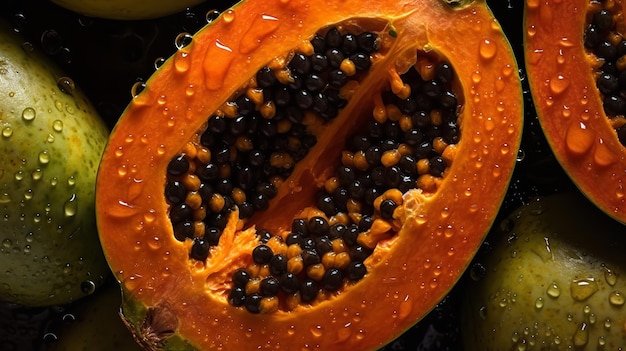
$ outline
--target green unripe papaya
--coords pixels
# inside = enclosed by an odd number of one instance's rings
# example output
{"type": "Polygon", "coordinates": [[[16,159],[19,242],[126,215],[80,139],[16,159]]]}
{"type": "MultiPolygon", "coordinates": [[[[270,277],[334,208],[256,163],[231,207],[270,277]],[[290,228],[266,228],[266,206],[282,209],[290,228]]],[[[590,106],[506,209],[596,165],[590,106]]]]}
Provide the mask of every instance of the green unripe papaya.
{"type": "Polygon", "coordinates": [[[95,175],[108,135],[107,128],[83,93],[46,57],[37,52],[36,48],[16,35],[9,27],[2,24],[0,30],[0,300],[30,306],[54,305],[68,303],[91,293],[103,282],[109,270],[101,250],[95,223],[94,208],[95,175]]]}

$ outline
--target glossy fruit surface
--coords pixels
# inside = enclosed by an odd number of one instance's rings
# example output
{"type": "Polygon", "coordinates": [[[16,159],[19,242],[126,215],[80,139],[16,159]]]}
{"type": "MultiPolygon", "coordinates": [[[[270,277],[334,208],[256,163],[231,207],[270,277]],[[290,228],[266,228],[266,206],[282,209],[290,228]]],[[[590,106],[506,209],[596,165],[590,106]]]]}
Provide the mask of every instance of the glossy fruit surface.
{"type": "MultiPolygon", "coordinates": [[[[623,145],[619,140],[615,129],[624,124],[623,113],[611,116],[605,110],[608,95],[603,94],[598,88],[598,79],[609,71],[603,64],[605,60],[589,48],[589,38],[586,34],[595,13],[606,7],[615,19],[606,31],[607,38],[612,37],[616,44],[622,41],[623,24],[620,19],[622,11],[621,1],[539,1],[527,0],[525,14],[525,47],[526,67],[535,106],[546,137],[557,158],[565,170],[581,190],[594,203],[608,214],[622,222],[626,222],[626,198],[624,194],[626,159],[623,145]]],[[[607,48],[613,45],[606,40],[607,48]]],[[[594,30],[596,36],[600,30],[594,30]]]]}
{"type": "Polygon", "coordinates": [[[170,15],[183,10],[188,7],[199,4],[203,0],[179,0],[175,1],[167,0],[148,1],[132,0],[50,0],[56,4],[86,16],[120,20],[138,20],[156,18],[170,15]]]}
{"type": "MultiPolygon", "coordinates": [[[[483,1],[450,4],[438,1],[325,2],[315,11],[306,1],[251,1],[238,4],[191,38],[182,35],[178,51],[144,84],[114,129],[99,171],[97,198],[98,220],[102,243],[111,266],[125,291],[123,313],[140,343],[151,349],[249,349],[270,345],[275,348],[372,349],[383,346],[426,314],[453,286],[469,262],[493,220],[507,188],[517,154],[522,125],[521,89],[516,64],[499,26],[483,1]],[[381,103],[382,91],[401,95],[410,79],[403,75],[414,67],[423,78],[441,59],[451,64],[457,74],[452,87],[457,93],[461,137],[454,149],[454,162],[424,187],[418,183],[397,201],[404,203],[385,219],[376,207],[377,225],[360,233],[372,243],[372,254],[363,262],[368,273],[356,283],[342,283],[318,295],[311,304],[284,305],[266,311],[233,306],[231,294],[235,269],[264,260],[251,253],[261,243],[259,228],[286,236],[294,219],[317,213],[315,196],[331,177],[351,136],[374,115],[382,119],[388,111],[381,103]],[[211,158],[221,154],[199,148],[197,140],[206,128],[222,130],[214,125],[248,86],[264,66],[297,56],[318,31],[327,34],[332,26],[359,33],[376,33],[379,39],[372,65],[351,87],[348,100],[333,121],[318,124],[315,115],[307,126],[318,141],[294,168],[267,207],[250,218],[237,219],[238,209],[230,212],[218,242],[201,255],[195,244],[204,239],[174,225],[173,207],[164,199],[180,198],[165,188],[171,183],[174,190],[181,174],[192,183],[194,178],[178,168],[194,156],[211,158]],[[380,328],[380,321],[390,319],[386,328],[380,328]]],[[[197,194],[188,197],[195,204],[197,194]]]]}
{"type": "Polygon", "coordinates": [[[578,193],[562,193],[537,199],[515,211],[495,226],[490,236],[491,250],[478,260],[484,268],[484,278],[469,283],[464,297],[463,318],[464,345],[466,350],[504,350],[515,349],[538,350],[595,349],[618,350],[626,344],[625,318],[626,284],[622,249],[626,244],[623,225],[602,213],[578,193]]]}
{"type": "Polygon", "coordinates": [[[14,34],[3,24],[0,36],[0,111],[0,153],[2,160],[0,168],[0,215],[3,219],[0,235],[0,264],[3,268],[0,274],[0,299],[29,306],[51,305],[68,303],[92,293],[109,273],[99,242],[96,228],[94,204],[96,171],[106,142],[108,131],[91,104],[70,79],[63,74],[28,43],[14,34]]]}

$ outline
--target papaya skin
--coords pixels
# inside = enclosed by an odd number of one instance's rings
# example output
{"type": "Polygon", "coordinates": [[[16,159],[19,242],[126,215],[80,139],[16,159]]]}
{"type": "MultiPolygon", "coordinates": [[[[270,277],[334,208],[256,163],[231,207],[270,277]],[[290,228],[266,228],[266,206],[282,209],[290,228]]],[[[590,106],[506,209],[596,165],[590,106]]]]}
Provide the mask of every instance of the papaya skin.
{"type": "Polygon", "coordinates": [[[595,8],[589,1],[539,1],[527,0],[525,4],[524,34],[526,70],[535,106],[542,129],[555,156],[566,172],[583,193],[595,204],[609,215],[626,224],[626,201],[623,185],[626,180],[626,153],[604,111],[601,97],[596,86],[594,71],[602,64],[595,56],[587,52],[583,44],[586,21],[589,11],[595,8]]]}
{"type": "Polygon", "coordinates": [[[269,345],[286,349],[377,349],[395,338],[429,312],[456,283],[482,241],[495,216],[506,191],[515,162],[522,126],[521,86],[510,47],[484,1],[476,1],[454,9],[442,1],[318,1],[315,12],[307,1],[249,1],[236,5],[195,35],[191,43],[178,51],[146,82],[146,88],[133,99],[114,129],[99,169],[96,203],[101,241],[110,265],[123,290],[123,314],[138,341],[147,349],[252,349],[269,345]],[[163,193],[167,164],[216,110],[278,53],[294,48],[321,28],[353,18],[365,26],[383,27],[393,40],[362,84],[338,118],[318,140],[318,145],[298,165],[265,212],[251,219],[251,223],[284,231],[298,212],[313,204],[314,185],[324,179],[337,157],[330,152],[341,150],[349,132],[359,120],[350,117],[372,112],[372,94],[387,82],[389,69],[408,70],[416,50],[436,51],[453,65],[459,77],[459,89],[465,96],[461,116],[464,137],[456,152],[460,161],[453,163],[436,194],[425,196],[415,189],[406,194],[402,229],[392,239],[377,248],[365,264],[371,265],[364,279],[326,301],[289,312],[253,315],[228,305],[221,282],[227,282],[234,269],[251,259],[249,253],[256,243],[253,225],[242,230],[243,224],[232,217],[205,265],[189,262],[190,241],[181,242],[175,239],[163,193]]]}
{"type": "Polygon", "coordinates": [[[54,3],[69,10],[88,16],[116,20],[142,20],[162,17],[176,13],[184,10],[185,8],[200,4],[204,0],[182,0],[176,1],[164,0],[148,1],[132,0],[50,0],[54,3]]]}
{"type": "Polygon", "coordinates": [[[0,278],[0,300],[30,306],[66,304],[93,293],[110,273],[101,249],[97,233],[94,204],[96,171],[108,136],[108,130],[94,108],[80,90],[54,65],[15,34],[3,22],[0,26],[0,89],[3,93],[0,99],[0,126],[4,130],[0,142],[0,153],[2,160],[0,168],[0,215],[4,220],[0,235],[0,265],[4,268],[0,278]]]}
{"type": "Polygon", "coordinates": [[[512,212],[500,225],[496,224],[487,240],[493,250],[476,258],[485,269],[485,276],[480,280],[467,282],[462,307],[462,332],[466,350],[506,350],[526,347],[527,350],[597,349],[618,350],[626,343],[625,317],[623,312],[626,268],[624,264],[622,250],[626,245],[623,225],[603,213],[577,191],[538,198],[512,212]]]}

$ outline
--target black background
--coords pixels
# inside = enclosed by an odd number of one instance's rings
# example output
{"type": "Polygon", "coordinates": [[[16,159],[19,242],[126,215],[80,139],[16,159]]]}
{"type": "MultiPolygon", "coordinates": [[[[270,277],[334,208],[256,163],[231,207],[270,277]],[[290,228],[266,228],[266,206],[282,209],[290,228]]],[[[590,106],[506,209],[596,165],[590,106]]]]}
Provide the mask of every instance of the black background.
{"type": "MultiPolygon", "coordinates": [[[[131,99],[131,88],[134,83],[146,80],[155,69],[155,61],[169,56],[175,51],[174,38],[181,32],[194,32],[205,23],[205,14],[214,9],[222,10],[231,5],[233,1],[212,1],[164,18],[140,21],[118,21],[89,18],[71,12],[43,0],[4,0],[0,8],[0,14],[33,45],[40,48],[58,64],[90,98],[110,128],[131,99]]],[[[523,68],[523,0],[487,0],[488,4],[501,24],[517,57],[524,89],[525,109],[525,127],[519,159],[511,185],[499,215],[503,215],[535,195],[549,193],[572,187],[570,183],[554,159],[546,144],[536,118],[523,68]]],[[[24,350],[45,349],[47,344],[54,341],[57,327],[72,311],[72,306],[60,306],[49,308],[28,309],[0,302],[0,350],[24,350]]],[[[467,273],[446,299],[418,324],[382,350],[462,350],[458,317],[459,297],[463,294],[464,280],[471,279],[467,273]]],[[[481,249],[481,253],[489,248],[489,238],[481,249]]]]}

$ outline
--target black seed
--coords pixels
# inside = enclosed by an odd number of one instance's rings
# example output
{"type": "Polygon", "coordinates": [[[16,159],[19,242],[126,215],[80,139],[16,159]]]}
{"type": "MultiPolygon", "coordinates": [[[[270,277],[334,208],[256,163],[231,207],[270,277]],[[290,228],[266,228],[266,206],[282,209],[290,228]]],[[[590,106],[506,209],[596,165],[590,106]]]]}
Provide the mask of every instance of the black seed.
{"type": "Polygon", "coordinates": [[[326,253],[332,251],[333,247],[332,248],[332,243],[329,237],[330,236],[325,235],[319,237],[315,239],[316,244],[315,245],[316,251],[320,254],[318,255],[322,256],[326,253]]]}
{"type": "Polygon", "coordinates": [[[623,40],[623,39],[616,45],[617,55],[619,57],[626,55],[626,40],[623,40]]]}
{"type": "Polygon", "coordinates": [[[268,246],[264,244],[262,244],[255,247],[252,252],[252,257],[254,262],[258,264],[268,264],[273,256],[273,254],[272,249],[268,246]]]}
{"type": "MultiPolygon", "coordinates": [[[[321,259],[316,250],[312,249],[308,248],[310,249],[303,250],[302,253],[303,265],[306,267],[317,264],[321,262],[321,259]]],[[[313,240],[313,245],[315,245],[314,241],[313,240]]]]}
{"type": "Polygon", "coordinates": [[[370,56],[364,53],[357,53],[350,56],[350,60],[354,63],[356,70],[360,72],[368,70],[371,66],[370,56]]]}
{"type": "Polygon", "coordinates": [[[286,106],[290,103],[291,99],[291,93],[287,86],[279,86],[278,87],[274,89],[274,102],[275,102],[277,106],[286,106]]]}
{"type": "Polygon", "coordinates": [[[194,238],[193,240],[193,244],[191,249],[190,258],[201,261],[205,261],[208,257],[209,253],[209,243],[203,239],[199,238],[194,238]]]}
{"type": "Polygon", "coordinates": [[[299,53],[294,55],[289,64],[289,67],[294,70],[299,74],[303,75],[308,74],[311,69],[311,63],[307,56],[303,54],[299,53]]]}
{"type": "Polygon", "coordinates": [[[601,39],[601,34],[600,32],[595,25],[591,24],[593,25],[588,26],[587,30],[585,31],[584,40],[584,46],[591,49],[597,46],[601,39]]]}
{"type": "Polygon", "coordinates": [[[228,128],[230,133],[233,135],[240,135],[245,133],[248,129],[247,123],[247,119],[244,115],[240,115],[231,120],[228,128]]]}
{"type": "Polygon", "coordinates": [[[347,187],[350,198],[357,200],[361,200],[364,198],[366,189],[362,184],[362,182],[358,179],[356,179],[347,187]]]}
{"type": "Polygon", "coordinates": [[[280,276],[287,271],[287,264],[288,258],[283,254],[275,254],[270,261],[269,266],[270,272],[275,276],[280,276]]]}
{"type": "Polygon", "coordinates": [[[379,166],[372,169],[371,173],[371,177],[373,185],[378,186],[383,186],[386,182],[386,170],[383,166],[379,166]]]}
{"type": "Polygon", "coordinates": [[[374,33],[368,32],[363,32],[357,36],[357,40],[359,48],[367,53],[371,53],[378,50],[377,37],[374,33]]]}
{"type": "Polygon", "coordinates": [[[304,84],[306,89],[307,89],[312,92],[317,92],[322,90],[326,85],[326,81],[319,75],[314,73],[307,76],[304,84]]]}
{"type": "Polygon", "coordinates": [[[367,269],[363,262],[350,262],[350,263],[346,269],[346,276],[348,280],[354,281],[358,281],[362,279],[365,275],[367,273],[367,269]]]}
{"type": "Polygon", "coordinates": [[[220,230],[220,231],[224,229],[225,228],[228,221],[228,214],[220,213],[216,213],[207,216],[204,221],[207,226],[210,227],[214,227],[220,230]]]}
{"type": "Polygon", "coordinates": [[[261,88],[267,88],[273,86],[276,81],[277,80],[275,74],[272,69],[268,67],[264,67],[258,71],[256,75],[257,86],[261,88]]]}
{"type": "Polygon", "coordinates": [[[286,236],[285,241],[286,245],[290,246],[292,245],[296,245],[301,246],[302,242],[303,242],[304,236],[302,233],[298,232],[291,232],[286,236]]]}
{"type": "Polygon", "coordinates": [[[294,233],[298,233],[304,235],[308,234],[308,224],[306,219],[304,218],[297,218],[293,220],[292,219],[291,228],[291,232],[294,233]]]}
{"type": "Polygon", "coordinates": [[[290,90],[294,91],[298,90],[302,88],[304,79],[302,77],[303,75],[299,73],[293,72],[291,75],[291,80],[287,85],[290,90]]]}
{"type": "Polygon", "coordinates": [[[344,166],[342,166],[338,168],[337,172],[337,176],[340,183],[342,185],[346,186],[352,183],[356,178],[356,176],[354,170],[350,167],[344,166]]]}
{"type": "Polygon", "coordinates": [[[350,256],[353,261],[363,261],[372,254],[372,250],[360,245],[356,245],[350,249],[350,256]]]}
{"type": "Polygon", "coordinates": [[[342,238],[344,234],[348,231],[348,227],[345,224],[339,223],[333,225],[329,228],[328,235],[331,240],[342,238]]]}
{"type": "Polygon", "coordinates": [[[341,70],[340,69],[336,69],[329,72],[329,76],[328,80],[330,85],[336,87],[340,87],[344,85],[348,80],[348,76],[341,70]]]}
{"type": "Polygon", "coordinates": [[[413,175],[413,176],[417,175],[417,161],[414,156],[410,155],[403,155],[400,160],[399,164],[401,171],[409,175],[413,175]]]}
{"type": "Polygon", "coordinates": [[[165,189],[165,198],[173,204],[179,204],[181,203],[186,199],[187,191],[184,185],[179,181],[175,180],[171,180],[167,182],[165,189]]]}
{"type": "Polygon", "coordinates": [[[281,290],[285,292],[286,293],[290,294],[294,293],[298,291],[300,287],[300,283],[298,277],[292,273],[288,272],[283,274],[282,274],[279,279],[280,285],[281,290]]]}
{"type": "Polygon", "coordinates": [[[340,50],[335,48],[330,48],[332,49],[327,50],[326,55],[328,62],[329,66],[333,68],[339,68],[342,62],[345,58],[345,56],[340,50]]]}
{"type": "Polygon", "coordinates": [[[310,40],[310,42],[314,48],[314,52],[318,53],[321,52],[325,51],[326,47],[325,38],[319,35],[315,35],[313,39],[310,40]]]}
{"type": "MultiPolygon", "coordinates": [[[[260,241],[265,244],[272,238],[272,234],[267,230],[263,229],[258,229],[257,232],[257,236],[258,236],[260,241]]],[[[282,237],[278,237],[276,238],[280,238],[282,237]]]]}
{"type": "Polygon", "coordinates": [[[381,191],[377,188],[373,187],[369,187],[366,191],[364,199],[365,203],[372,205],[377,197],[381,195],[381,191]]]}
{"type": "Polygon", "coordinates": [[[607,9],[602,9],[593,14],[592,23],[596,26],[599,31],[605,33],[611,30],[613,23],[612,15],[607,9]]]}
{"type": "Polygon", "coordinates": [[[255,211],[263,211],[268,209],[269,207],[269,202],[267,197],[263,194],[262,194],[256,193],[258,194],[255,194],[251,201],[252,204],[255,211]]]}
{"type": "Polygon", "coordinates": [[[238,205],[239,213],[239,218],[242,219],[246,219],[252,217],[255,211],[253,206],[250,202],[244,201],[244,202],[238,205]]]}
{"type": "Polygon", "coordinates": [[[212,157],[212,161],[217,164],[221,164],[228,163],[230,160],[231,155],[230,154],[230,146],[224,143],[220,143],[219,145],[215,145],[211,152],[212,157]]]}
{"type": "Polygon", "coordinates": [[[203,237],[206,242],[211,246],[217,246],[222,233],[220,229],[216,227],[211,226],[207,226],[206,228],[205,226],[205,232],[203,237]]]}
{"type": "Polygon", "coordinates": [[[357,239],[360,232],[359,227],[355,225],[351,225],[343,234],[342,238],[345,244],[349,245],[347,246],[352,246],[357,244],[357,239]]]}
{"type": "Polygon", "coordinates": [[[362,217],[358,224],[358,231],[362,233],[365,232],[367,232],[371,227],[374,221],[374,218],[370,216],[362,216],[362,217]]]}
{"type": "Polygon", "coordinates": [[[297,107],[303,110],[309,109],[313,104],[314,101],[313,96],[309,91],[305,90],[300,90],[295,93],[295,103],[297,107]]]}
{"type": "Polygon", "coordinates": [[[413,153],[417,160],[418,159],[428,158],[431,154],[433,152],[432,145],[428,140],[423,140],[420,144],[415,146],[413,153]]]}
{"type": "Polygon", "coordinates": [[[184,202],[172,207],[170,211],[170,218],[171,222],[175,224],[183,221],[191,219],[193,214],[193,209],[187,204],[184,202]]]}
{"type": "Polygon", "coordinates": [[[186,220],[175,224],[174,229],[174,235],[177,240],[181,241],[185,241],[186,238],[192,238],[195,230],[193,222],[189,220],[186,220]]]}
{"type": "Polygon", "coordinates": [[[262,296],[270,297],[275,296],[278,294],[280,287],[279,280],[276,278],[271,276],[261,280],[259,291],[262,296]]]}
{"type": "Polygon", "coordinates": [[[440,62],[435,69],[435,78],[439,80],[440,82],[444,84],[448,84],[452,82],[454,75],[454,71],[452,67],[449,63],[445,62],[440,62]]]}
{"type": "Polygon", "coordinates": [[[308,231],[311,235],[315,236],[319,236],[327,234],[329,227],[328,221],[324,218],[320,216],[314,216],[309,219],[308,224],[308,231]]]}
{"type": "Polygon", "coordinates": [[[604,98],[603,105],[605,111],[607,115],[613,115],[611,116],[626,114],[626,101],[619,96],[613,95],[609,95],[604,98]]]}
{"type": "Polygon", "coordinates": [[[241,115],[247,115],[255,111],[255,105],[253,101],[245,95],[240,95],[235,101],[235,102],[237,106],[238,113],[241,115]]]}
{"type": "Polygon", "coordinates": [[[207,129],[210,132],[214,134],[221,134],[225,132],[227,128],[227,120],[223,117],[217,116],[213,116],[213,117],[209,119],[207,129]]]}
{"type": "Polygon", "coordinates": [[[301,246],[303,250],[315,250],[316,244],[315,239],[312,237],[307,236],[302,239],[301,246]]]}
{"type": "Polygon", "coordinates": [[[408,98],[404,99],[396,99],[395,103],[402,113],[409,115],[413,114],[417,109],[417,103],[413,96],[409,96],[408,98]]]}
{"type": "Polygon", "coordinates": [[[187,159],[184,155],[177,155],[176,157],[172,158],[168,164],[167,169],[167,173],[171,176],[179,176],[185,174],[189,169],[189,163],[187,159]]]}
{"type": "Polygon", "coordinates": [[[260,313],[260,305],[261,301],[263,298],[260,294],[256,293],[254,293],[247,296],[244,303],[247,311],[255,314],[260,313]]]}
{"type": "Polygon", "coordinates": [[[341,48],[343,52],[347,54],[351,54],[355,52],[358,48],[358,43],[355,35],[350,33],[347,33],[347,34],[343,36],[343,40],[341,48]]]}
{"type": "Polygon", "coordinates": [[[307,303],[305,302],[310,302],[315,300],[319,291],[319,287],[315,281],[310,279],[306,279],[300,288],[300,293],[301,301],[307,303]]]}
{"type": "Polygon", "coordinates": [[[217,178],[219,174],[219,168],[216,164],[212,163],[208,163],[203,165],[202,165],[196,169],[196,174],[201,180],[206,182],[211,181],[217,179],[217,178]]]}
{"type": "Polygon", "coordinates": [[[215,142],[215,135],[214,135],[208,131],[205,130],[201,136],[200,141],[202,145],[209,148],[213,146],[215,142]]]}
{"type": "Polygon", "coordinates": [[[448,90],[444,90],[440,96],[438,98],[439,105],[444,108],[449,109],[455,108],[457,105],[457,100],[456,96],[453,91],[448,90]]]}
{"type": "Polygon", "coordinates": [[[626,125],[617,129],[618,138],[621,143],[621,144],[626,146],[626,125]]]}
{"type": "Polygon", "coordinates": [[[391,219],[393,218],[393,214],[395,210],[398,206],[395,201],[394,201],[390,199],[386,199],[381,202],[380,206],[380,210],[381,216],[384,219],[391,219]]]}
{"type": "Polygon", "coordinates": [[[611,74],[603,73],[597,79],[596,83],[598,88],[601,93],[606,95],[611,94],[619,90],[620,83],[617,77],[611,74]]]}
{"type": "Polygon", "coordinates": [[[389,188],[397,188],[401,180],[404,175],[402,172],[400,167],[396,165],[386,169],[386,181],[385,185],[389,188]]]}
{"type": "Polygon", "coordinates": [[[333,27],[333,28],[329,29],[325,37],[326,46],[332,48],[337,48],[341,47],[343,40],[343,38],[341,34],[337,28],[333,27]]]}
{"type": "Polygon", "coordinates": [[[343,282],[343,274],[340,269],[334,268],[329,268],[325,273],[323,279],[323,288],[329,291],[334,291],[338,289],[342,286],[343,282]]]}
{"type": "Polygon", "coordinates": [[[264,196],[268,199],[273,199],[276,195],[278,190],[277,189],[274,185],[270,183],[263,182],[256,185],[255,190],[258,194],[260,194],[264,196]]]}
{"type": "Polygon", "coordinates": [[[232,306],[237,307],[243,306],[245,304],[246,298],[245,288],[243,287],[234,287],[229,294],[228,299],[229,302],[232,306]]]}
{"type": "Polygon", "coordinates": [[[233,186],[231,180],[227,178],[220,178],[216,183],[215,187],[215,191],[225,196],[230,195],[233,189],[233,186]]]}
{"type": "Polygon", "coordinates": [[[316,53],[310,57],[311,65],[311,70],[314,72],[321,72],[326,70],[329,65],[329,62],[327,56],[322,53],[316,53]]]}
{"type": "Polygon", "coordinates": [[[435,156],[429,160],[429,174],[430,174],[437,177],[441,177],[446,168],[447,167],[445,162],[441,156],[435,156]]]}
{"type": "Polygon", "coordinates": [[[595,53],[597,56],[606,60],[614,60],[616,57],[617,50],[616,49],[609,41],[603,40],[605,41],[602,41],[597,45],[595,49],[595,53]]]}
{"type": "Polygon", "coordinates": [[[323,193],[318,196],[317,205],[318,208],[322,211],[328,216],[331,216],[337,213],[337,209],[335,205],[333,197],[329,194],[323,193]]]}

